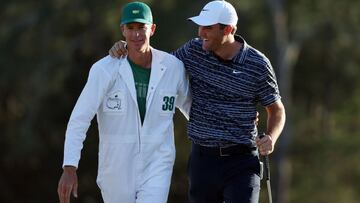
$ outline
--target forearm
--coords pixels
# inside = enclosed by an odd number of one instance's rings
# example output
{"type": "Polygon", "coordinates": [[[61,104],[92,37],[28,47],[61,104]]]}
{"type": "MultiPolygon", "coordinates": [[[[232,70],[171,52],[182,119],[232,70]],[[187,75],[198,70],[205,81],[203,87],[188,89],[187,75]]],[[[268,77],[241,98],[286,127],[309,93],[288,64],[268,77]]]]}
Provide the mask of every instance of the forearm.
{"type": "Polygon", "coordinates": [[[268,116],[267,123],[267,129],[266,134],[271,136],[272,141],[274,146],[281,133],[284,127],[286,118],[285,111],[285,109],[281,101],[280,100],[272,104],[266,108],[268,116]]]}

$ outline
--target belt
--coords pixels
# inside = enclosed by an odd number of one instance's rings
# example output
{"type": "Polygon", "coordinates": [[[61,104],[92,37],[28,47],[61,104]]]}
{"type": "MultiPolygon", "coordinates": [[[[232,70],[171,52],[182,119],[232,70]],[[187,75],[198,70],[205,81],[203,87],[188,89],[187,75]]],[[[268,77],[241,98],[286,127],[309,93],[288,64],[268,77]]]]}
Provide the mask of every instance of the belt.
{"type": "Polygon", "coordinates": [[[252,147],[242,144],[238,144],[233,146],[227,147],[210,147],[202,146],[197,144],[193,144],[193,146],[194,148],[199,150],[201,153],[206,154],[220,156],[227,156],[245,154],[252,154],[257,151],[256,150],[257,148],[256,147],[252,147]]]}

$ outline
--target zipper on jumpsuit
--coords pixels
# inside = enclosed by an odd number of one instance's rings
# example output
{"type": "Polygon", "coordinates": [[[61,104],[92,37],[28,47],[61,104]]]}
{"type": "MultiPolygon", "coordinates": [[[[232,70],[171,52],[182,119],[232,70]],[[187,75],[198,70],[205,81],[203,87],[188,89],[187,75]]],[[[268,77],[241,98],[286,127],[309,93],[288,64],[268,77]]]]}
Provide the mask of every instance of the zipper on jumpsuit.
{"type": "MultiPolygon", "coordinates": [[[[153,89],[154,89],[153,85],[149,85],[149,88],[147,92],[146,107],[145,116],[142,124],[141,122],[140,113],[138,110],[138,120],[137,118],[138,126],[138,149],[136,169],[136,175],[137,173],[136,180],[136,188],[138,188],[141,186],[140,184],[142,180],[144,170],[143,172],[143,168],[142,147],[142,143],[143,127],[144,125],[147,120],[149,109],[148,110],[149,104],[147,103],[152,101],[149,101],[149,95],[153,93],[153,89]]],[[[136,103],[138,106],[137,102],[136,103]]]]}
{"type": "MultiPolygon", "coordinates": [[[[139,188],[140,188],[141,179],[142,175],[141,169],[142,165],[141,158],[142,157],[141,152],[142,152],[141,147],[141,142],[142,126],[139,109],[138,111],[137,120],[137,134],[138,138],[137,153],[134,158],[135,160],[136,165],[135,168],[135,188],[139,188]]],[[[137,197],[137,189],[136,189],[135,196],[136,199],[137,197]]],[[[137,107],[138,110],[138,105],[136,101],[137,107]]]]}

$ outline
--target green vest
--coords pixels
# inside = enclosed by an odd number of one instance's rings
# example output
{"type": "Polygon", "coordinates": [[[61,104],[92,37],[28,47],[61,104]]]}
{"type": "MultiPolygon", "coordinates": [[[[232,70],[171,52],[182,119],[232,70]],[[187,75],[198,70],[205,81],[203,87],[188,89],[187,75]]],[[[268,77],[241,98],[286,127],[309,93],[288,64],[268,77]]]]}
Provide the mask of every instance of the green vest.
{"type": "Polygon", "coordinates": [[[132,70],[134,78],[136,91],[137,95],[137,99],[139,111],[141,119],[142,124],[143,122],[145,117],[146,109],[146,100],[149,82],[150,78],[151,68],[145,68],[135,64],[128,58],[127,58],[132,70]]]}

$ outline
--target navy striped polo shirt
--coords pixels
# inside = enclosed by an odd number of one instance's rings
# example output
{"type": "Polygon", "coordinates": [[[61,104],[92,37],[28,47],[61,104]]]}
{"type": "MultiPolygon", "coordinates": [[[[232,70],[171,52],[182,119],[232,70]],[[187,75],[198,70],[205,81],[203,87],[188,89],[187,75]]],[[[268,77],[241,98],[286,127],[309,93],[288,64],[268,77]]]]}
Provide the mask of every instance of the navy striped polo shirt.
{"type": "Polygon", "coordinates": [[[280,99],[280,96],[275,74],[269,60],[260,52],[249,45],[245,41],[242,37],[236,35],[235,39],[243,44],[242,50],[230,61],[223,61],[211,52],[206,51],[202,49],[202,40],[197,38],[191,40],[172,53],[183,62],[189,76],[192,95],[192,104],[190,114],[190,119],[188,125],[188,137],[195,143],[204,146],[213,146],[224,147],[239,144],[245,144],[251,146],[255,146],[255,138],[257,134],[257,129],[254,123],[256,116],[256,107],[259,102],[263,106],[269,105],[280,99]]]}

